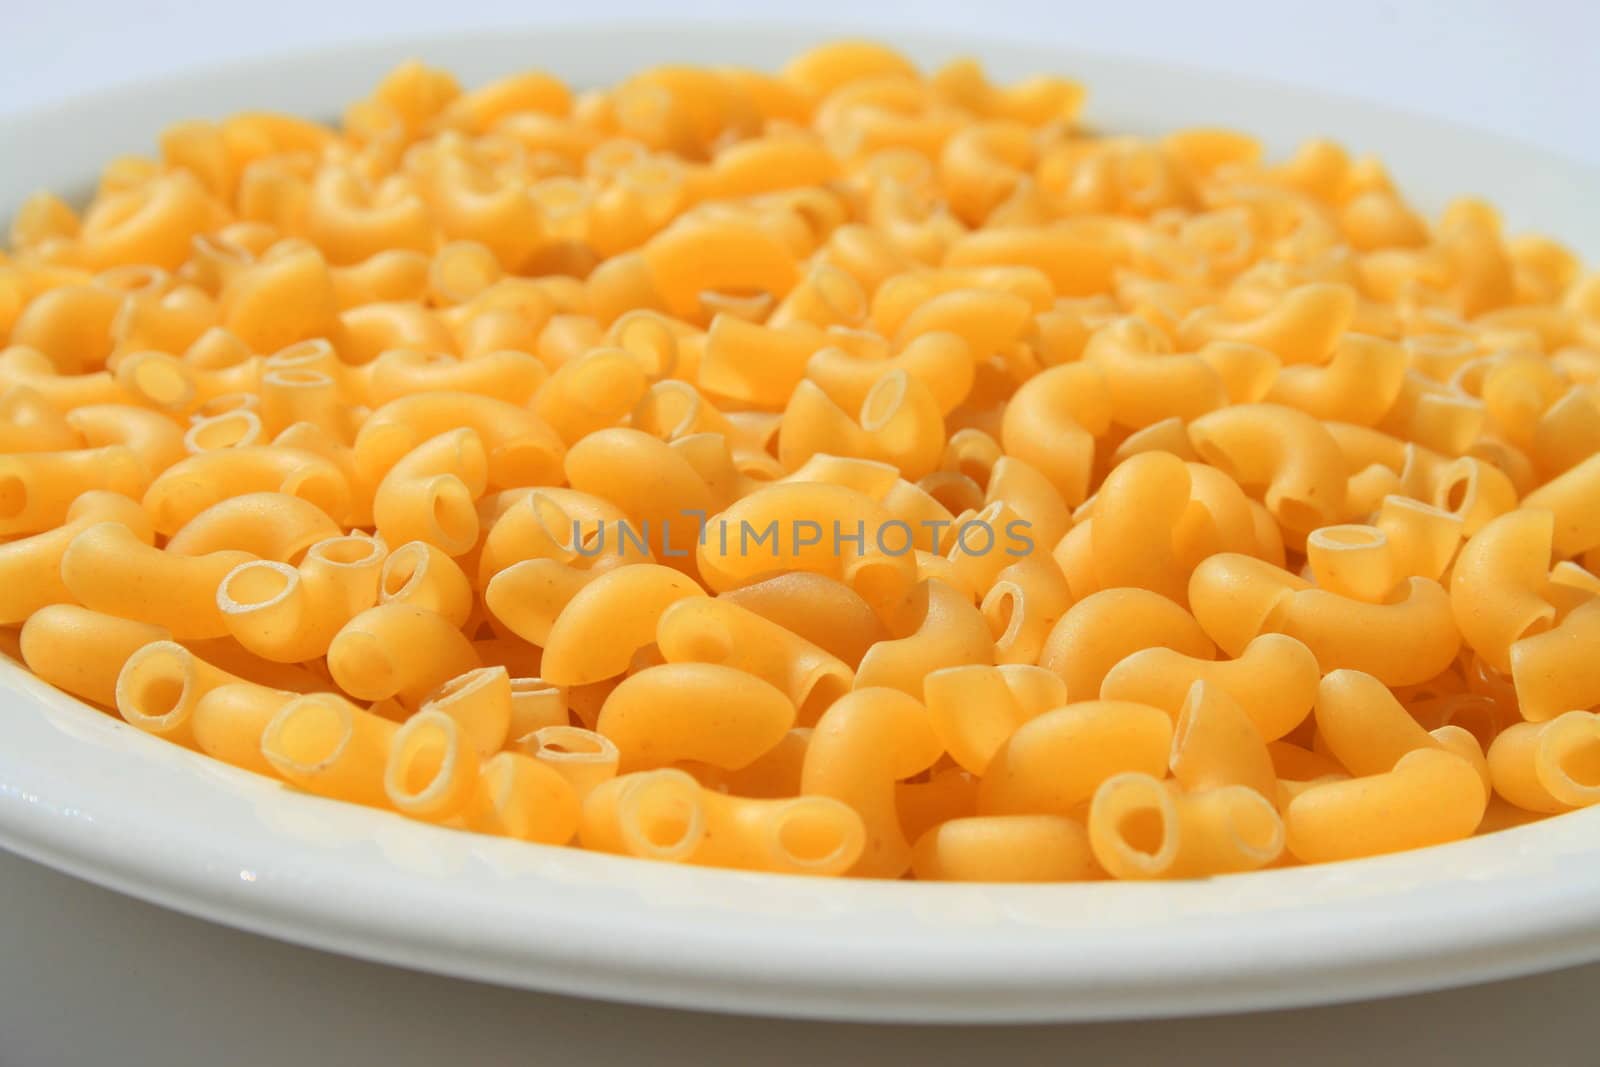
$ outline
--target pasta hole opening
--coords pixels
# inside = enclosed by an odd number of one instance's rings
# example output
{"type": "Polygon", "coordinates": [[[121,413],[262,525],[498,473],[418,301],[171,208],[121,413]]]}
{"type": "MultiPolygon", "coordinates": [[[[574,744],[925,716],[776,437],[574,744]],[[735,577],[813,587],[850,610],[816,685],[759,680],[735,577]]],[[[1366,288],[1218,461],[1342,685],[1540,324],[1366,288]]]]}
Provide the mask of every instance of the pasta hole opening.
{"type": "Polygon", "coordinates": [[[258,440],[262,427],[258,416],[247,410],[236,410],[207,419],[191,428],[185,440],[191,451],[201,452],[249,446],[258,440]]]}
{"type": "Polygon", "coordinates": [[[398,772],[391,783],[400,794],[409,799],[421,798],[447,775],[451,745],[451,740],[446,731],[433,723],[416,726],[403,739],[393,757],[398,772]]]}
{"type": "Polygon", "coordinates": [[[354,566],[376,562],[382,551],[381,544],[375,538],[347,535],[325,540],[312,546],[308,553],[326,562],[343,566],[354,566]]]}
{"type": "Polygon", "coordinates": [[[1119,816],[1115,824],[1117,835],[1126,847],[1146,858],[1153,859],[1160,853],[1165,843],[1167,830],[1166,821],[1160,809],[1155,807],[1136,807],[1119,816]]]}
{"type": "Polygon", "coordinates": [[[143,717],[151,719],[164,718],[179,709],[188,687],[186,677],[160,674],[145,678],[134,691],[132,703],[143,717]]]}
{"type": "Polygon", "coordinates": [[[637,784],[625,798],[621,815],[625,836],[630,840],[636,855],[659,859],[681,859],[691,851],[704,836],[704,817],[695,794],[699,787],[690,779],[675,776],[637,784]]]}
{"type": "Polygon", "coordinates": [[[306,768],[322,766],[336,758],[350,737],[352,724],[347,710],[329,700],[301,699],[287,706],[269,728],[273,744],[268,747],[295,766],[306,768]]]}
{"type": "Polygon", "coordinates": [[[616,747],[608,738],[588,730],[570,726],[549,726],[534,732],[539,757],[558,762],[605,762],[615,759],[618,754],[616,747]]]}
{"type": "Polygon", "coordinates": [[[1340,549],[1375,548],[1381,547],[1387,543],[1387,538],[1383,531],[1373,527],[1350,524],[1328,526],[1315,530],[1311,536],[1316,543],[1325,547],[1340,549]]]}
{"type": "Polygon", "coordinates": [[[299,582],[298,574],[287,565],[265,561],[255,564],[246,564],[236,568],[225,577],[220,590],[222,599],[239,609],[260,609],[283,599],[299,582]]]}
{"type": "Polygon", "coordinates": [[[868,393],[862,404],[859,421],[862,428],[871,434],[886,429],[903,408],[909,386],[909,377],[902,371],[895,371],[879,380],[868,393]]]}
{"type": "Polygon", "coordinates": [[[464,484],[453,476],[443,476],[435,481],[431,491],[430,514],[436,533],[435,542],[449,554],[456,555],[472,547],[478,535],[478,520],[471,496],[464,484]]]}
{"type": "Polygon", "coordinates": [[[1246,790],[1229,814],[1229,826],[1233,835],[1242,848],[1256,856],[1274,855],[1281,847],[1284,833],[1281,819],[1269,802],[1252,790],[1246,790]]]}
{"type": "Polygon", "coordinates": [[[336,358],[330,343],[323,339],[312,339],[292,343],[267,358],[267,365],[274,368],[291,368],[306,367],[336,358]]]}
{"type": "Polygon", "coordinates": [[[1474,496],[1475,480],[1472,473],[1463,473],[1456,476],[1441,486],[1438,493],[1438,504],[1450,513],[1459,515],[1468,510],[1474,496]]]}
{"type": "Polygon", "coordinates": [[[385,562],[381,577],[381,589],[385,601],[401,598],[410,588],[424,579],[428,568],[429,557],[425,547],[415,544],[409,544],[395,550],[385,562]]]}
{"type": "Polygon", "coordinates": [[[193,384],[174,361],[169,362],[169,357],[159,358],[153,356],[139,359],[131,371],[133,387],[151,402],[159,407],[168,408],[179,406],[186,402],[194,392],[193,384]]]}
{"type": "Polygon", "coordinates": [[[0,518],[13,519],[22,514],[28,506],[29,496],[27,483],[22,477],[14,473],[0,475],[0,518]]]}
{"type": "Polygon", "coordinates": [[[1564,751],[1558,762],[1559,769],[1570,781],[1583,790],[1600,790],[1600,736],[1592,736],[1564,751]]]}
{"type": "Polygon", "coordinates": [[[780,816],[776,836],[776,844],[785,857],[799,867],[812,868],[824,866],[837,858],[849,841],[838,817],[839,813],[830,807],[803,802],[792,803],[780,816]]]}

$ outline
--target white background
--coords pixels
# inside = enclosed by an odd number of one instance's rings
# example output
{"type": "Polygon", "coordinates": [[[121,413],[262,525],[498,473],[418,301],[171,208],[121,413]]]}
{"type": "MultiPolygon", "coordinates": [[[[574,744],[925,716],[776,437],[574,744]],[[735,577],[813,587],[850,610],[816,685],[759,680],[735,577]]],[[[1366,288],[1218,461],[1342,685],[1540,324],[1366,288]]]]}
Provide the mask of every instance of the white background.
{"type": "MultiPolygon", "coordinates": [[[[1301,1012],[1157,1024],[949,1031],[771,1023],[591,1004],[443,980],[331,957],[203,924],[101,891],[0,853],[0,1067],[49,1067],[95,1063],[142,1064],[423,1063],[1014,1063],[1264,1063],[1417,1062],[1566,1064],[1592,1061],[1592,1007],[1600,998],[1600,966],[1447,994],[1301,1012]]],[[[867,32],[908,25],[1045,41],[1316,87],[1494,131],[1600,163],[1600,5],[1586,0],[1289,3],[1224,0],[1134,3],[1121,0],[1021,2],[923,0],[913,5],[811,0],[779,16],[867,32]]],[[[306,47],[564,19],[760,18],[750,1],[664,6],[618,0],[537,6],[510,0],[275,0],[228,4],[0,0],[0,111],[16,111],[152,75],[306,47]]]]}
{"type": "Polygon", "coordinates": [[[931,0],[903,3],[862,0],[672,0],[593,0],[558,4],[511,0],[279,0],[203,3],[185,0],[0,0],[0,109],[25,109],[53,99],[173,70],[306,47],[509,25],[611,20],[664,19],[807,21],[848,29],[889,31],[908,25],[1052,42],[1079,49],[1145,57],[1308,85],[1487,128],[1600,162],[1600,5],[1590,0],[1323,0],[1311,3],[1276,0],[931,0]]]}

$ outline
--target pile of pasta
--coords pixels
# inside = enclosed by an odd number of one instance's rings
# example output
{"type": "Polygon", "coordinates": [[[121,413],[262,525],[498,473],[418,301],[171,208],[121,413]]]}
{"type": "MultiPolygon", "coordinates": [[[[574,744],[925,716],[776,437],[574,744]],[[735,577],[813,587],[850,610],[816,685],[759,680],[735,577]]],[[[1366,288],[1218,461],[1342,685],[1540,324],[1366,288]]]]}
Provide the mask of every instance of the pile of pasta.
{"type": "Polygon", "coordinates": [[[584,93],[532,72],[465,92],[448,73],[409,62],[331,127],[267,112],[172,125],[153,156],[112,160],[82,214],[47,193],[21,206],[0,271],[0,629],[33,674],[155,736],[308,792],[467,830],[664,861],[812,875],[995,881],[1184,878],[1361,857],[1458,840],[1600,801],[1600,280],[1551,239],[1507,236],[1491,206],[1462,199],[1430,223],[1407,204],[1380,163],[1319,140],[1274,163],[1249,136],[1210,128],[1145,139],[1099,133],[1080,122],[1081,86],[1054,76],[997,85],[971,60],[924,74],[891,49],[849,41],[807,51],[779,73],[666,65],[584,93]]]}

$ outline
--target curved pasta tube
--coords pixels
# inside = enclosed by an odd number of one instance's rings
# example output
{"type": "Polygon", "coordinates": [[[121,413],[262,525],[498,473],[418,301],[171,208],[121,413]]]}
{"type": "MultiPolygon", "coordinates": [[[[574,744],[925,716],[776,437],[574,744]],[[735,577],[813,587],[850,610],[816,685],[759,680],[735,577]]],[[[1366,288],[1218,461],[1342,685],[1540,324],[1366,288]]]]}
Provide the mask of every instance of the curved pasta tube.
{"type": "Polygon", "coordinates": [[[848,665],[798,635],[727,599],[693,596],[670,603],[659,615],[654,638],[667,663],[686,662],[716,663],[742,670],[766,681],[785,692],[798,711],[800,725],[811,725],[828,705],[850,690],[855,675],[848,665]]]}
{"type": "Polygon", "coordinates": [[[1086,296],[1109,291],[1116,268],[1128,259],[1128,243],[1120,220],[1094,216],[1083,216],[1056,221],[1044,226],[1010,227],[989,227],[968,233],[953,242],[943,258],[946,268],[999,265],[1037,268],[1049,278],[1058,297],[1086,296]]]}
{"type": "Polygon", "coordinates": [[[1051,815],[966,816],[942,822],[923,833],[913,847],[912,870],[917,880],[975,882],[1056,882],[1094,880],[1105,876],[1094,857],[1085,826],[1075,819],[1051,815]]]}
{"type": "Polygon", "coordinates": [[[1384,531],[1374,526],[1345,524],[1318,528],[1307,535],[1305,551],[1311,575],[1317,586],[1331,593],[1370,603],[1381,602],[1396,585],[1404,574],[1384,531]]]}
{"type": "Polygon", "coordinates": [[[875,383],[862,402],[858,416],[852,418],[819,387],[808,380],[797,385],[784,412],[778,439],[778,458],[787,470],[794,470],[819,453],[867,458],[894,465],[909,480],[919,479],[935,469],[944,446],[944,426],[939,404],[927,387],[901,370],[891,370],[875,383]]]}
{"type": "Polygon", "coordinates": [[[1189,425],[1189,439],[1203,459],[1227,473],[1243,487],[1264,486],[1266,506],[1286,529],[1303,532],[1340,520],[1344,506],[1347,471],[1343,452],[1320,422],[1301,411],[1275,404],[1234,405],[1201,416],[1189,425]]]}
{"type": "Polygon", "coordinates": [[[1127,702],[1090,700],[1068,704],[1037,716],[1020,725],[994,754],[980,784],[978,806],[981,814],[1072,814],[1109,778],[1127,771],[1159,776],[1165,774],[1173,735],[1173,720],[1159,708],[1127,702]]]}
{"type": "Polygon", "coordinates": [[[1193,314],[1182,325],[1179,342],[1189,347],[1220,340],[1253,344],[1273,352],[1286,364],[1321,363],[1326,360],[1335,343],[1350,328],[1357,309],[1357,294],[1349,286],[1332,283],[1314,283],[1289,290],[1259,316],[1241,321],[1227,321],[1217,308],[1207,308],[1193,314]]]}
{"type": "Polygon", "coordinates": [[[804,377],[816,385],[840,408],[846,411],[859,411],[876,385],[888,374],[901,371],[927,389],[942,416],[947,416],[967,398],[974,381],[974,361],[967,345],[959,335],[946,331],[922,333],[910,341],[895,356],[880,360],[862,359],[835,345],[820,346],[804,363],[804,377]]]}
{"type": "Polygon", "coordinates": [[[1567,711],[1586,709],[1600,705],[1600,658],[1592,654],[1600,637],[1600,600],[1591,600],[1571,611],[1554,629],[1518,641],[1510,648],[1511,674],[1519,707],[1524,718],[1534,722],[1547,721],[1567,711]]]}
{"type": "MultiPolygon", "coordinates": [[[[530,735],[517,740],[518,747],[545,766],[562,776],[571,785],[581,804],[596,787],[616,777],[620,762],[620,754],[615,744],[608,738],[594,731],[568,725],[564,723],[538,728],[530,735]]],[[[563,703],[562,718],[566,719],[566,709],[563,703]]]]}
{"type": "Polygon", "coordinates": [[[143,464],[147,477],[152,478],[186,456],[182,429],[168,417],[161,413],[120,405],[89,405],[73,409],[65,415],[66,423],[92,448],[122,445],[132,450],[143,464]]]}
{"type": "Polygon", "coordinates": [[[692,319],[699,313],[701,292],[736,289],[765,291],[781,299],[797,283],[799,273],[794,253],[778,239],[759,227],[732,220],[718,221],[684,219],[669,226],[643,245],[639,253],[657,294],[674,317],[692,319]]]}
{"type": "Polygon", "coordinates": [[[1095,859],[1112,877],[1125,880],[1194,878],[1259,869],[1275,861],[1284,850],[1285,825],[1274,806],[1263,795],[1242,786],[1227,786],[1194,793],[1176,792],[1148,774],[1134,772],[1115,775],[1098,786],[1088,809],[1088,837],[1095,859]]]}
{"type": "MultiPolygon", "coordinates": [[[[70,365],[63,367],[59,362],[84,349],[76,347],[63,351],[46,352],[25,342],[14,329],[10,346],[0,350],[0,385],[7,389],[25,388],[60,414],[82,406],[123,403],[128,399],[126,392],[110,373],[102,370],[90,371],[70,365]]],[[[58,289],[42,295],[29,304],[30,309],[43,306],[52,301],[52,295],[64,292],[58,289]]],[[[110,294],[100,293],[102,299],[110,294]]]]}
{"type": "Polygon", "coordinates": [[[569,449],[565,464],[566,477],[573,489],[611,502],[639,524],[637,532],[650,551],[668,564],[691,571],[693,546],[700,524],[711,509],[711,494],[703,479],[688,460],[663,441],[637,430],[617,426],[592,433],[569,449]],[[650,471],[649,478],[640,477],[640,471],[650,471]]]}
{"type": "Polygon", "coordinates": [[[257,693],[283,695],[283,691],[246,680],[203,659],[186,647],[168,640],[145,644],[128,657],[116,679],[114,692],[116,708],[125,720],[141,730],[187,746],[196,745],[193,716],[202,698],[220,686],[245,686],[257,693]]]}
{"type": "Polygon", "coordinates": [[[1569,559],[1600,546],[1600,509],[1593,504],[1600,496],[1600,453],[1579,463],[1527,494],[1521,503],[1522,508],[1547,510],[1554,515],[1553,542],[1556,555],[1569,559]]]}
{"type": "Polygon", "coordinates": [[[1010,455],[1002,455],[997,459],[989,473],[985,494],[985,503],[1003,500],[1028,524],[1030,532],[1040,545],[1055,546],[1072,525],[1071,511],[1061,494],[1043,473],[1027,462],[1010,455]]]}
{"type": "Polygon", "coordinates": [[[1108,670],[1099,689],[1100,699],[1137,702],[1159,707],[1178,719],[1195,685],[1202,683],[1236,702],[1265,741],[1274,741],[1290,733],[1305,720],[1315,703],[1321,672],[1315,656],[1302,642],[1282,634],[1268,633],[1253,638],[1233,660],[1199,659],[1166,647],[1145,648],[1131,653],[1108,670]]]}
{"type": "Polygon", "coordinates": [[[1329,862],[1419,848],[1467,838],[1478,827],[1489,797],[1476,770],[1464,758],[1447,751],[1423,749],[1404,754],[1392,770],[1375,775],[1309,785],[1290,802],[1284,815],[1288,851],[1303,862],[1329,862]]]}
{"type": "Polygon", "coordinates": [[[86,701],[110,708],[115,707],[117,679],[125,663],[145,645],[171,639],[168,630],[155,624],[121,618],[69,604],[59,603],[39,608],[28,617],[19,634],[20,657],[30,671],[53,686],[86,701]]]}
{"type": "Polygon", "coordinates": [[[378,408],[402,397],[437,392],[465,393],[490,397],[518,405],[525,404],[548,378],[549,372],[540,360],[527,352],[505,349],[488,352],[470,359],[458,359],[447,354],[392,348],[367,365],[367,401],[378,408]]]}
{"type": "Polygon", "coordinates": [[[1573,710],[1543,722],[1514,723],[1495,737],[1486,754],[1494,791],[1522,810],[1545,813],[1559,813],[1600,803],[1600,777],[1596,773],[1600,751],[1600,718],[1590,712],[1573,710]]]}
{"type": "Polygon", "coordinates": [[[341,534],[340,526],[313,504],[301,498],[281,493],[264,492],[243,494],[222,500],[196,515],[170,536],[165,547],[168,552],[184,556],[199,556],[222,550],[244,551],[260,559],[287,562],[299,559],[313,544],[341,534]]]}
{"type": "Polygon", "coordinates": [[[1459,516],[1407,497],[1391,495],[1384,497],[1374,524],[1386,539],[1391,566],[1396,573],[1440,580],[1455,557],[1461,542],[1463,525],[1459,516]]]}
{"type": "Polygon", "coordinates": [[[1108,671],[1131,653],[1156,646],[1171,648],[1197,659],[1210,659],[1216,651],[1196,618],[1170,600],[1148,590],[1129,588],[1105,590],[1091,595],[1073,605],[1051,631],[1040,657],[1040,665],[1061,675],[1066,681],[1068,702],[1094,700],[1108,671]]]}
{"type": "MultiPolygon", "coordinates": [[[[710,393],[765,410],[781,410],[800,381],[808,376],[813,356],[825,348],[826,336],[808,325],[797,324],[781,330],[763,324],[747,322],[726,313],[715,316],[705,337],[704,352],[699,371],[699,384],[710,393]]],[[[838,363],[853,358],[841,350],[826,363],[838,363]]]]}
{"type": "Polygon", "coordinates": [[[215,598],[228,633],[246,650],[271,662],[304,663],[326,654],[334,637],[356,614],[376,604],[380,577],[386,553],[382,541],[359,534],[330,537],[311,546],[297,569],[273,560],[246,561],[227,572],[216,589],[215,598]]]}
{"type": "Polygon", "coordinates": [[[626,678],[607,697],[601,709],[596,730],[616,745],[623,773],[666,766],[688,759],[727,769],[744,767],[778,744],[795,722],[795,706],[781,690],[757,677],[721,664],[677,663],[650,667],[626,678]]]}
{"type": "Polygon", "coordinates": [[[577,831],[581,812],[580,801],[572,787],[562,777],[532,758],[513,752],[499,752],[481,763],[475,789],[464,813],[465,824],[475,830],[542,844],[563,845],[571,841],[577,831]]]}
{"type": "MultiPolygon", "coordinates": [[[[0,385],[0,448],[7,452],[51,451],[71,450],[84,443],[80,433],[62,412],[35,390],[25,385],[0,385]]],[[[0,352],[0,366],[5,363],[5,355],[0,352]]]]}
{"type": "Polygon", "coordinates": [[[977,775],[982,775],[997,751],[1020,725],[1047,711],[1066,704],[1066,685],[1056,673],[1031,665],[1017,664],[1000,666],[964,665],[931,671],[923,680],[924,702],[941,745],[958,764],[977,775]]]}
{"type": "Polygon", "coordinates": [[[1354,776],[1386,773],[1393,768],[1406,753],[1420,749],[1441,747],[1436,739],[1423,729],[1386,687],[1372,676],[1353,670],[1337,670],[1328,674],[1319,685],[1315,714],[1318,741],[1354,776]]]}
{"type": "Polygon", "coordinates": [[[1487,663],[1502,674],[1511,672],[1510,648],[1518,641],[1549,629],[1555,622],[1556,610],[1544,597],[1551,565],[1555,515],[1548,511],[1523,508],[1493,519],[1467,540],[1460,550],[1452,569],[1450,595],[1455,621],[1465,642],[1487,663]]]}
{"type": "Polygon", "coordinates": [[[263,730],[261,744],[263,755],[280,777],[296,787],[313,794],[376,807],[388,807],[391,803],[384,786],[389,752],[399,727],[392,721],[360,708],[333,694],[321,693],[297,697],[280,708],[263,730]]]}
{"type": "Polygon", "coordinates": [[[120,522],[99,522],[76,533],[61,557],[61,580],[76,601],[91,609],[164,626],[178,639],[220,637],[228,632],[215,603],[215,590],[230,570],[252,558],[248,553],[226,550],[193,557],[181,556],[152,547],[120,522]]]}
{"type": "Polygon", "coordinates": [[[862,877],[900,877],[911,864],[911,847],[899,823],[896,808],[895,783],[924,771],[938,759],[942,751],[925,706],[904,692],[881,688],[855,689],[826,710],[814,730],[803,761],[801,795],[831,797],[853,808],[865,826],[866,845],[858,859],[847,872],[862,877]]]}
{"type": "Polygon", "coordinates": [[[1262,734],[1249,714],[1222,687],[1197,680],[1190,688],[1177,715],[1169,761],[1172,775],[1190,793],[1234,786],[1247,787],[1268,800],[1276,800],[1278,776],[1262,734]]]}
{"type": "Polygon", "coordinates": [[[1281,370],[1264,398],[1267,403],[1288,406],[1323,420],[1334,420],[1362,426],[1374,426],[1387,414],[1400,394],[1408,361],[1406,350],[1391,340],[1349,332],[1337,341],[1329,361],[1322,365],[1292,365],[1281,370]]]}
{"type": "Polygon", "coordinates": [[[932,670],[968,664],[991,665],[994,660],[994,642],[986,621],[967,595],[937,579],[919,583],[900,607],[901,618],[911,620],[914,629],[905,637],[885,639],[873,645],[864,655],[855,677],[854,688],[885,687],[899,689],[916,697],[922,693],[922,677],[932,670]]]}
{"type": "Polygon", "coordinates": [[[1070,507],[1082,503],[1088,494],[1096,438],[1109,431],[1111,400],[1105,374],[1096,366],[1071,362],[1042,371],[1020,386],[1006,406],[1001,427],[1001,437],[1006,453],[1032,465],[1049,480],[1070,507]]]}
{"type": "Polygon", "coordinates": [[[219,296],[220,325],[240,339],[251,352],[275,352],[297,341],[338,336],[339,310],[333,277],[321,250],[300,245],[238,269],[228,277],[219,296]]]}
{"type": "Polygon", "coordinates": [[[1167,337],[1143,319],[1133,315],[1102,328],[1089,339],[1081,359],[1099,368],[1105,377],[1112,423],[1137,430],[1173,417],[1187,421],[1225,405],[1229,399],[1222,376],[1198,353],[1174,354],[1167,337]]]}
{"type": "Polygon", "coordinates": [[[378,600],[383,603],[406,603],[433,611],[459,628],[466,625],[474,606],[474,593],[471,583],[458,563],[440,548],[424,541],[411,541],[392,550],[383,561],[378,588],[378,600]]]}
{"type": "Polygon", "coordinates": [[[347,519],[351,509],[351,486],[345,474],[331,460],[304,449],[274,446],[254,446],[223,449],[191,455],[159,474],[144,493],[143,500],[159,533],[170,536],[203,511],[229,497],[252,492],[280,492],[306,500],[338,523],[347,519]]]}
{"type": "Polygon", "coordinates": [[[705,792],[694,778],[680,770],[665,768],[622,775],[600,784],[583,800],[578,840],[585,849],[669,862],[685,862],[706,837],[706,817],[701,803],[705,792]]]}
{"type": "Polygon", "coordinates": [[[685,598],[704,598],[705,594],[694,580],[671,568],[651,563],[616,568],[587,583],[557,614],[544,641],[541,676],[554,684],[568,686],[597,682],[623,673],[637,650],[656,639],[658,622],[671,605],[685,598]]]}
{"type": "Polygon", "coordinates": [[[138,453],[121,444],[56,452],[34,452],[0,455],[0,536],[36,534],[62,525],[74,501],[83,493],[93,490],[103,490],[137,498],[150,481],[138,453]]]}
{"type": "Polygon", "coordinates": [[[1192,567],[1179,558],[1176,542],[1185,537],[1185,527],[1206,516],[1202,508],[1191,506],[1191,480],[1188,466],[1176,457],[1164,452],[1149,452],[1128,459],[1110,472],[1095,495],[1090,535],[1096,584],[1102,589],[1126,586],[1151,590],[1181,605],[1186,602],[1188,577],[1192,567]]]}
{"type": "Polygon", "coordinates": [[[698,573],[710,590],[721,593],[777,571],[806,571],[842,581],[873,605],[890,603],[905,595],[915,582],[916,569],[907,530],[905,551],[889,540],[888,528],[901,523],[880,503],[864,493],[839,485],[779,482],[746,496],[706,522],[697,552],[698,573]]]}
{"type": "Polygon", "coordinates": [[[506,400],[474,393],[441,391],[406,395],[385,403],[371,414],[362,425],[353,445],[356,468],[376,485],[406,457],[432,438],[469,429],[483,445],[485,483],[496,488],[559,484],[565,447],[554,429],[535,413],[506,400]]]}
{"type": "Polygon", "coordinates": [[[643,532],[637,540],[623,535],[622,527],[628,522],[628,514],[611,502],[594,495],[564,488],[547,487],[509,497],[489,498],[506,502],[496,516],[480,508],[480,517],[488,526],[479,556],[478,581],[481,586],[508,567],[526,560],[544,559],[581,566],[592,555],[596,569],[611,560],[649,561],[653,556],[643,544],[643,532]]]}
{"type": "Polygon", "coordinates": [[[508,670],[505,666],[496,665],[469,670],[451,679],[438,687],[423,705],[423,709],[442,713],[459,725],[480,756],[487,758],[504,748],[508,739],[512,715],[513,693],[508,670]]]}
{"type": "Polygon", "coordinates": [[[83,531],[102,522],[116,522],[128,528],[142,543],[153,544],[154,534],[143,508],[135,501],[123,495],[101,490],[91,490],[80,495],[68,508],[63,526],[0,544],[0,625],[16,625],[47,605],[68,603],[74,598],[61,577],[61,560],[73,539],[83,531]]]}
{"type": "Polygon", "coordinates": [[[373,702],[395,697],[403,706],[418,706],[447,680],[481,666],[471,644],[455,627],[436,613],[404,604],[389,603],[368,608],[352,617],[335,635],[327,650],[328,670],[337,684],[354,698],[373,702]]]}
{"type": "Polygon", "coordinates": [[[1371,674],[1387,685],[1409,685],[1435,677],[1454,660],[1461,645],[1447,594],[1437,582],[1420,578],[1409,579],[1401,596],[1379,604],[1368,604],[1309,586],[1304,580],[1265,562],[1226,552],[1210,558],[1194,570],[1189,589],[1190,605],[1205,632],[1230,654],[1237,655],[1250,640],[1263,633],[1284,633],[1308,646],[1324,670],[1350,668],[1371,674]]]}
{"type": "Polygon", "coordinates": [[[267,725],[283,706],[297,697],[296,693],[272,689],[250,682],[232,682],[211,687],[195,700],[189,714],[188,725],[195,748],[213,758],[237,767],[270,776],[276,776],[275,769],[262,753],[261,739],[267,725]]]}
{"type": "Polygon", "coordinates": [[[392,735],[383,770],[383,789],[389,805],[412,818],[441,822],[457,815],[471,802],[478,786],[480,767],[479,754],[461,725],[448,715],[425,706],[398,728],[392,735]]]}
{"type": "Polygon", "coordinates": [[[469,551],[478,542],[480,527],[475,503],[487,487],[487,459],[484,444],[472,428],[460,428],[442,433],[417,445],[384,473],[373,498],[373,515],[378,534],[391,543],[421,540],[437,546],[453,557],[469,551]]]}
{"type": "Polygon", "coordinates": [[[1033,556],[1004,568],[984,595],[979,607],[994,637],[996,661],[1003,664],[1035,664],[1039,660],[1051,630],[1071,606],[1071,594],[1066,580],[1052,559],[1044,556],[1033,556]]]}
{"type": "Polygon", "coordinates": [[[854,670],[872,645],[888,637],[887,632],[869,604],[848,586],[824,575],[803,571],[793,571],[721,593],[717,598],[739,606],[775,624],[824,650],[854,670]]]}
{"type": "Polygon", "coordinates": [[[862,817],[844,802],[828,796],[807,796],[757,799],[701,788],[700,801],[706,827],[705,839],[689,854],[687,862],[698,865],[789,874],[838,875],[850,870],[857,862],[867,842],[862,817]]]}

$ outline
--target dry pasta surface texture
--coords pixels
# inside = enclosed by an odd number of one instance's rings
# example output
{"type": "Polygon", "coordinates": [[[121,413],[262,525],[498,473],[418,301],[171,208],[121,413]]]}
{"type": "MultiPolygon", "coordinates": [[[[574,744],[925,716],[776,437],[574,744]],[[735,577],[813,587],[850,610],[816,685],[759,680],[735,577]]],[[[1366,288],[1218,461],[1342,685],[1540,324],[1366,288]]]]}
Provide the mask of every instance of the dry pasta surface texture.
{"type": "Polygon", "coordinates": [[[7,647],[36,676],[156,738],[306,792],[450,828],[667,862],[796,875],[1005,882],[1204,878],[1438,845],[1600,803],[1600,277],[1554,239],[1508,232],[1492,205],[1466,198],[1424,215],[1378,161],[1318,139],[1275,161],[1247,134],[1210,127],[1139,139],[1083,122],[1084,87],[1061,75],[996,80],[970,59],[923,71],[888,47],[848,40],[811,49],[778,71],[660,65],[609,86],[570,86],[538,70],[472,88],[419,61],[397,68],[329,125],[262,111],[172,124],[147,154],[108,160],[86,204],[42,192],[17,207],[0,260],[0,625],[7,647]]]}

